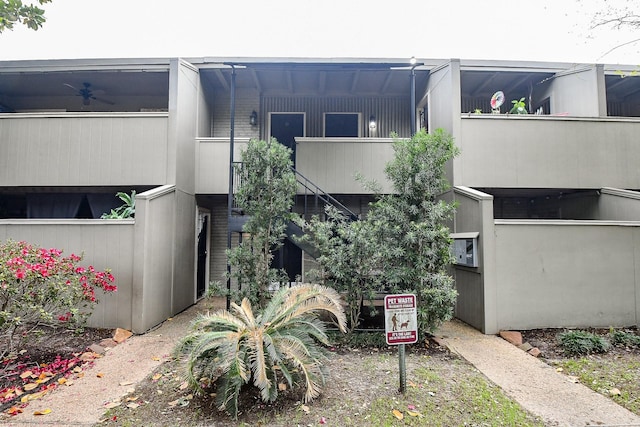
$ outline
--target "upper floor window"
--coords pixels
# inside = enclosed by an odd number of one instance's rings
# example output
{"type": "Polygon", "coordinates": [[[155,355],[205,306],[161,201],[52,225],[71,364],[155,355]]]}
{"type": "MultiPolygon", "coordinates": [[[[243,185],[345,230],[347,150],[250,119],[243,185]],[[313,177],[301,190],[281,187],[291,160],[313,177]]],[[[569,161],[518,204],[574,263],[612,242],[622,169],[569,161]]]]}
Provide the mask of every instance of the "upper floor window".
{"type": "Polygon", "coordinates": [[[360,123],[361,117],[359,113],[324,113],[324,137],[359,137],[361,128],[360,123]]]}

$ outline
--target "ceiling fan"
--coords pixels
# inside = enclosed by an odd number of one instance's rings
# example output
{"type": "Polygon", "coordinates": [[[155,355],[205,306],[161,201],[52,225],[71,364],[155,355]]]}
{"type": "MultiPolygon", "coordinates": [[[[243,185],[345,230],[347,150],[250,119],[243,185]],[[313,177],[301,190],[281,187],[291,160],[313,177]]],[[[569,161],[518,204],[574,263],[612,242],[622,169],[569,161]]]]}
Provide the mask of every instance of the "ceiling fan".
{"type": "Polygon", "coordinates": [[[110,105],[114,105],[114,102],[95,96],[105,92],[101,90],[95,90],[91,88],[91,83],[83,82],[82,84],[82,88],[77,88],[72,85],[67,83],[63,83],[63,85],[68,87],[75,91],[77,96],[81,96],[83,100],[83,105],[90,105],[92,99],[93,100],[106,104],[110,105]]]}

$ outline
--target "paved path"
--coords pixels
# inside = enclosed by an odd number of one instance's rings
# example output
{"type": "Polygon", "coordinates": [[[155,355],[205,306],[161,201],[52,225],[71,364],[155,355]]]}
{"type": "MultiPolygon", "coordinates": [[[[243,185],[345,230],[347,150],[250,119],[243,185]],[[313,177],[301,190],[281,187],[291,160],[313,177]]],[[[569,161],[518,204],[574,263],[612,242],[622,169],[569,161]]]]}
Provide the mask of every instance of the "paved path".
{"type": "Polygon", "coordinates": [[[541,417],[547,426],[581,426],[594,425],[611,427],[616,426],[640,426],[640,418],[611,400],[578,383],[574,383],[550,366],[495,335],[485,335],[463,323],[458,321],[453,321],[445,324],[437,331],[436,335],[443,338],[450,350],[457,353],[472,364],[528,411],[541,417]]]}
{"type": "Polygon", "coordinates": [[[95,365],[86,371],[84,377],[75,379],[72,386],[59,386],[55,391],[29,403],[23,413],[9,419],[0,420],[0,424],[15,427],[51,426],[61,427],[74,426],[92,426],[100,420],[106,411],[105,405],[118,400],[124,396],[158,366],[169,358],[177,342],[186,332],[192,319],[199,313],[220,306],[219,302],[204,300],[145,334],[133,336],[110,350],[101,358],[95,360],[95,365]],[[50,414],[38,416],[33,415],[35,411],[39,411],[51,408],[50,414]]]}

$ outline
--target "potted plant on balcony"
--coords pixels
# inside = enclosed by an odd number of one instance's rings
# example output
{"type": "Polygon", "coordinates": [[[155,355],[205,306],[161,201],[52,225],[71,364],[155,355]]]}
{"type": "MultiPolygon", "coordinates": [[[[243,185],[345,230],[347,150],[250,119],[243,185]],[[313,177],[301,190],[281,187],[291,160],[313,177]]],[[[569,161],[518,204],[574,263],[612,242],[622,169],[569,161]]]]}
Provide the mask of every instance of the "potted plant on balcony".
{"type": "Polygon", "coordinates": [[[513,105],[510,111],[509,110],[509,114],[528,114],[528,110],[527,112],[525,101],[524,103],[525,98],[523,97],[519,99],[521,100],[513,100],[511,101],[513,105]]]}

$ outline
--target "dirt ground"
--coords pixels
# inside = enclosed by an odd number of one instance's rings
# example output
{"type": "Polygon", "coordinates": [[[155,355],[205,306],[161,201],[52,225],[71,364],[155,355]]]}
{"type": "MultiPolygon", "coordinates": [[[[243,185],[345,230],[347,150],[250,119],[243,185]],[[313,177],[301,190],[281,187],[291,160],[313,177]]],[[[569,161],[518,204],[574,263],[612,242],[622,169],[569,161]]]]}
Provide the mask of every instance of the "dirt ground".
{"type": "MultiPolygon", "coordinates": [[[[438,414],[442,422],[430,415],[430,425],[445,425],[455,419],[455,425],[543,425],[533,416],[514,411],[519,422],[495,418],[501,416],[479,411],[478,402],[463,399],[462,395],[479,394],[484,401],[500,402],[500,413],[511,407],[499,390],[471,365],[431,340],[428,345],[413,346],[407,350],[407,394],[401,395],[398,391],[398,358],[396,348],[349,345],[330,348],[329,368],[330,379],[321,398],[308,404],[302,403],[296,390],[282,391],[283,399],[272,405],[262,403],[256,394],[246,393],[241,404],[243,410],[237,422],[217,410],[213,398],[193,396],[185,385],[180,364],[176,361],[165,362],[137,386],[121,405],[110,410],[104,416],[101,424],[114,425],[192,426],[197,425],[231,426],[240,425],[385,425],[394,421],[391,414],[394,409],[405,410],[414,406],[416,413],[438,414]],[[479,388],[469,391],[468,384],[479,384],[479,388]],[[478,419],[478,413],[487,420],[478,419]]],[[[21,377],[26,371],[52,371],[52,379],[25,393],[35,393],[44,387],[55,387],[55,381],[73,374],[63,362],[56,365],[55,360],[72,360],[77,365],[92,363],[76,360],[90,345],[112,336],[113,331],[87,328],[81,336],[64,331],[48,331],[41,340],[31,342],[17,358],[4,361],[5,370],[0,376],[0,404],[6,418],[11,407],[27,407],[18,401],[23,395],[11,396],[10,390],[34,381],[35,376],[21,377]]],[[[524,340],[542,351],[541,359],[555,367],[578,359],[565,356],[556,338],[564,330],[542,329],[522,332],[524,340]]],[[[602,364],[624,370],[626,364],[640,362],[640,349],[613,347],[607,354],[585,357],[602,364]]],[[[640,400],[640,380],[625,386],[623,390],[629,400],[640,400]]],[[[421,417],[412,418],[405,415],[404,425],[424,425],[421,417]]],[[[589,330],[605,336],[610,330],[589,330]]],[[[608,396],[622,405],[622,396],[608,396]]],[[[605,372],[606,368],[599,366],[596,370],[605,372]]]]}
{"type": "MultiPolygon", "coordinates": [[[[16,349],[15,353],[2,360],[0,368],[0,413],[12,407],[26,406],[21,400],[27,395],[58,387],[60,378],[68,378],[74,373],[72,369],[91,364],[91,360],[82,360],[82,354],[92,345],[98,343],[103,339],[112,337],[113,331],[105,329],[87,328],[81,333],[59,328],[40,327],[22,340],[22,345],[16,349]],[[31,389],[30,383],[38,385],[31,389]]],[[[7,340],[0,340],[0,348],[7,348],[7,340]]]]}

